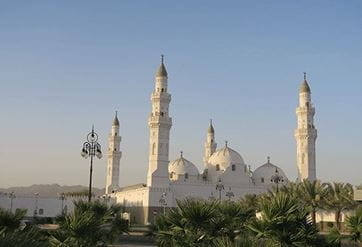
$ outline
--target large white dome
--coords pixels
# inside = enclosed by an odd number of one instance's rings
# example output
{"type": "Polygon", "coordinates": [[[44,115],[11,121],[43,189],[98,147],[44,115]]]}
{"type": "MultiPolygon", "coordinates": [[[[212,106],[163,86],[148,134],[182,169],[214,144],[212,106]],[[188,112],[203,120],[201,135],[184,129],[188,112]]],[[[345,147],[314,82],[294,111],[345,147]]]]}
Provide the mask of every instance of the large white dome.
{"type": "Polygon", "coordinates": [[[244,161],[240,154],[226,145],[224,148],[218,150],[214,153],[212,155],[209,159],[208,162],[210,165],[215,166],[219,165],[220,166],[220,170],[225,170],[230,166],[233,164],[238,165],[245,165],[244,161]]]}
{"type": "Polygon", "coordinates": [[[196,176],[199,175],[199,172],[196,166],[191,162],[181,156],[180,158],[173,161],[169,163],[168,170],[169,174],[173,173],[177,175],[183,175],[187,173],[188,175],[192,175],[196,176]]]}
{"type": "Polygon", "coordinates": [[[271,163],[270,162],[269,158],[268,157],[268,162],[263,165],[259,167],[253,172],[253,176],[252,176],[255,183],[255,184],[260,185],[270,185],[275,183],[271,181],[271,180],[274,175],[279,175],[281,180],[280,183],[285,184],[283,183],[287,183],[288,179],[285,174],[283,170],[279,167],[271,163]]]}

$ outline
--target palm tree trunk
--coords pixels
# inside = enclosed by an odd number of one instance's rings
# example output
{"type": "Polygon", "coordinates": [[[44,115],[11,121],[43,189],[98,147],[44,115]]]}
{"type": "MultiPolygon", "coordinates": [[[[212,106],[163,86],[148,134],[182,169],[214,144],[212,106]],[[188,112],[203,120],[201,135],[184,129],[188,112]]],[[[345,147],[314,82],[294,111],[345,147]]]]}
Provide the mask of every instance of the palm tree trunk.
{"type": "Polygon", "coordinates": [[[312,209],[311,216],[313,224],[316,225],[316,210],[314,209],[312,209]]]}
{"type": "Polygon", "coordinates": [[[337,210],[335,214],[335,219],[337,227],[337,228],[340,232],[341,229],[339,228],[341,228],[340,223],[340,217],[341,213],[340,210],[337,210]]]}

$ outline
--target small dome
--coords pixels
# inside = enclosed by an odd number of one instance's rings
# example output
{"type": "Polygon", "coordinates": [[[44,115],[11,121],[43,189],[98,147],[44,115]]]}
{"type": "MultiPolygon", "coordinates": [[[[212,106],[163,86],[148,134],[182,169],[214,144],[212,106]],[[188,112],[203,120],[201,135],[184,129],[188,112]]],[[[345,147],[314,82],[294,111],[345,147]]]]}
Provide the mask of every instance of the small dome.
{"type": "Polygon", "coordinates": [[[271,179],[274,175],[278,174],[282,180],[281,183],[286,183],[288,180],[283,170],[277,166],[271,163],[270,162],[270,161],[268,156],[268,162],[263,165],[259,167],[253,172],[253,176],[252,176],[256,184],[262,184],[269,185],[273,183],[271,179]]]}
{"type": "Polygon", "coordinates": [[[226,170],[226,168],[233,164],[240,165],[245,165],[244,161],[240,154],[234,150],[225,145],[225,147],[216,151],[217,152],[213,153],[211,157],[209,158],[208,163],[214,166],[219,165],[221,169],[226,170]]]}
{"type": "Polygon", "coordinates": [[[199,175],[199,172],[196,166],[191,162],[187,160],[181,156],[180,158],[175,160],[175,161],[170,162],[169,166],[168,167],[168,171],[170,174],[173,173],[179,175],[183,175],[187,173],[188,175],[192,175],[196,176],[199,175]]]}
{"type": "Polygon", "coordinates": [[[302,84],[299,91],[301,92],[299,93],[310,93],[311,91],[307,81],[305,79],[302,83],[302,84]]]}

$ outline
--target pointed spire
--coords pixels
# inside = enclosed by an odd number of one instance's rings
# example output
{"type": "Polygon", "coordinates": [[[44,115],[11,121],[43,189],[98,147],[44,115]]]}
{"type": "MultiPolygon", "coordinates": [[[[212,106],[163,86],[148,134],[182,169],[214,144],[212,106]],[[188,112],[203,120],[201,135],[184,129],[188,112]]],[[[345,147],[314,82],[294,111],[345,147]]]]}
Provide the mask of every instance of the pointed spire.
{"type": "Polygon", "coordinates": [[[270,156],[268,156],[267,159],[267,163],[270,164],[270,156]]]}
{"type": "Polygon", "coordinates": [[[180,158],[183,158],[183,151],[180,151],[180,158]]]}
{"type": "Polygon", "coordinates": [[[304,76],[304,79],[301,85],[299,92],[302,93],[309,93],[311,92],[310,88],[306,79],[307,75],[306,77],[306,72],[303,72],[304,76]]]}
{"type": "Polygon", "coordinates": [[[161,55],[161,63],[156,73],[156,77],[166,77],[168,76],[164,63],[164,55],[161,55]]]}
{"type": "Polygon", "coordinates": [[[214,130],[212,122],[212,119],[210,119],[210,125],[209,123],[208,133],[213,134],[214,134],[215,131],[214,130]]]}
{"type": "Polygon", "coordinates": [[[117,114],[118,114],[118,111],[115,112],[115,117],[112,123],[113,126],[119,126],[119,122],[117,114]]]}
{"type": "Polygon", "coordinates": [[[228,142],[229,141],[225,140],[225,147],[228,148],[228,142]]]}

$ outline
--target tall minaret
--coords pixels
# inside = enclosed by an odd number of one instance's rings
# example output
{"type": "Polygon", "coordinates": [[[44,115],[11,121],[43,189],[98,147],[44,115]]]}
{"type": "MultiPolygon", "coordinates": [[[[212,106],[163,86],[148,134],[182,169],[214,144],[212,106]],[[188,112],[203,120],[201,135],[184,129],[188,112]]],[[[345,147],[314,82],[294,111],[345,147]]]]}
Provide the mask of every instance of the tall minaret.
{"type": "Polygon", "coordinates": [[[205,165],[207,165],[207,163],[212,154],[216,151],[217,145],[217,144],[215,141],[215,133],[214,128],[212,122],[212,120],[210,120],[210,124],[208,128],[206,141],[204,145],[205,151],[204,158],[203,160],[205,165]]]}
{"type": "Polygon", "coordinates": [[[172,124],[172,120],[169,116],[169,105],[171,100],[171,96],[167,91],[167,83],[168,75],[164,63],[163,54],[161,57],[161,63],[156,73],[154,92],[151,94],[152,110],[148,122],[150,134],[149,143],[149,163],[147,179],[147,186],[158,187],[167,187],[169,183],[168,167],[169,161],[169,135],[172,124]]]}
{"type": "Polygon", "coordinates": [[[311,181],[316,180],[316,158],[315,145],[317,137],[317,131],[314,125],[314,121],[315,109],[312,103],[311,96],[311,92],[310,88],[306,79],[306,73],[304,73],[304,79],[301,85],[299,93],[299,107],[297,107],[296,111],[298,126],[295,132],[295,137],[297,144],[297,155],[298,177],[298,181],[303,181],[301,180],[307,179],[311,181]]]}
{"type": "Polygon", "coordinates": [[[120,161],[122,153],[121,154],[120,147],[121,137],[119,134],[120,124],[117,115],[117,111],[114,119],[112,123],[111,133],[109,135],[108,161],[107,170],[106,193],[107,194],[109,194],[119,189],[119,173],[120,161]]]}

